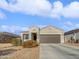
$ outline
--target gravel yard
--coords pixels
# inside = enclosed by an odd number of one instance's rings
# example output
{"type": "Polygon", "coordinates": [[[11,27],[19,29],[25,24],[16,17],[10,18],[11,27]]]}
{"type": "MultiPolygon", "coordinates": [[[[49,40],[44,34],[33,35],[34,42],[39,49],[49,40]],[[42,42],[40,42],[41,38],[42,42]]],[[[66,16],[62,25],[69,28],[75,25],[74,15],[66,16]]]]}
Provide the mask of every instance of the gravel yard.
{"type": "MultiPolygon", "coordinates": [[[[29,48],[22,48],[21,46],[15,47],[17,46],[8,46],[8,44],[6,48],[6,44],[3,48],[3,46],[0,46],[0,59],[39,59],[39,47],[29,48]]],[[[0,45],[2,45],[1,43],[0,45]]]]}
{"type": "Polygon", "coordinates": [[[0,43],[0,49],[7,48],[12,46],[12,44],[8,43],[0,43]]]}

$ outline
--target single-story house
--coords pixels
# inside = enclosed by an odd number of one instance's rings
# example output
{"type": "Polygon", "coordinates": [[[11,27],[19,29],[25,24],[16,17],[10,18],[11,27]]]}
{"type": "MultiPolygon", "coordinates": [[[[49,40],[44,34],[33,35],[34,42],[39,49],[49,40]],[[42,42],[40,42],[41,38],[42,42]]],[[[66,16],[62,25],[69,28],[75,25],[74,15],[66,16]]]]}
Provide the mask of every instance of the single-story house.
{"type": "Polygon", "coordinates": [[[67,32],[65,32],[64,36],[65,34],[65,42],[69,42],[68,41],[70,42],[70,40],[72,44],[72,41],[76,43],[78,43],[79,41],[79,29],[75,29],[67,32]]]}
{"type": "Polygon", "coordinates": [[[36,26],[34,26],[30,27],[28,31],[25,31],[21,33],[21,37],[22,41],[32,40],[30,39],[35,40],[41,43],[64,43],[64,31],[61,29],[55,27],[51,25],[48,25],[48,26],[41,28],[40,28],[36,26]]]}

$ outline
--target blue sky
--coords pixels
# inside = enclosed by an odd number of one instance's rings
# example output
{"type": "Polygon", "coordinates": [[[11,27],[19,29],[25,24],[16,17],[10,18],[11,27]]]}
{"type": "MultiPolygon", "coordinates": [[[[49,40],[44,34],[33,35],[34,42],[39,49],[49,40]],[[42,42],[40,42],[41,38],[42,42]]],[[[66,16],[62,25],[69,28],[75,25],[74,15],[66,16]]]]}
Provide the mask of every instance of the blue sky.
{"type": "Polygon", "coordinates": [[[30,1],[26,0],[0,0],[0,31],[4,31],[16,33],[20,33],[19,32],[27,30],[29,26],[31,26],[35,25],[41,27],[48,25],[52,25],[62,29],[65,31],[69,31],[70,30],[79,28],[79,0],[28,0],[30,1]]]}

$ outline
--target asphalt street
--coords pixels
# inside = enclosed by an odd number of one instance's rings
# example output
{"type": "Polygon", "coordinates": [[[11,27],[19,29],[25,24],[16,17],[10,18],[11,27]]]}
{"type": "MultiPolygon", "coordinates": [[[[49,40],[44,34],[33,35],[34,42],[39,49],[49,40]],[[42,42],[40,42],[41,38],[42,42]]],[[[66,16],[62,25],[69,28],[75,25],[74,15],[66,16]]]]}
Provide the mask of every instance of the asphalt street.
{"type": "Polygon", "coordinates": [[[64,46],[60,44],[41,44],[40,49],[40,59],[79,59],[79,50],[77,49],[69,48],[64,46]]]}

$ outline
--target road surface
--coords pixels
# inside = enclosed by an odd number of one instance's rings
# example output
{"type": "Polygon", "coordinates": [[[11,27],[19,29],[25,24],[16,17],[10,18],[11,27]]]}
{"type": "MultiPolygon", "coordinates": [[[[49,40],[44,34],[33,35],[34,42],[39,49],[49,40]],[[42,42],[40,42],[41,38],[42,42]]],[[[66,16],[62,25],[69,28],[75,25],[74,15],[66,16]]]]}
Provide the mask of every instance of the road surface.
{"type": "Polygon", "coordinates": [[[69,48],[64,46],[60,44],[41,44],[40,49],[40,59],[79,59],[79,50],[77,49],[69,48]]]}

